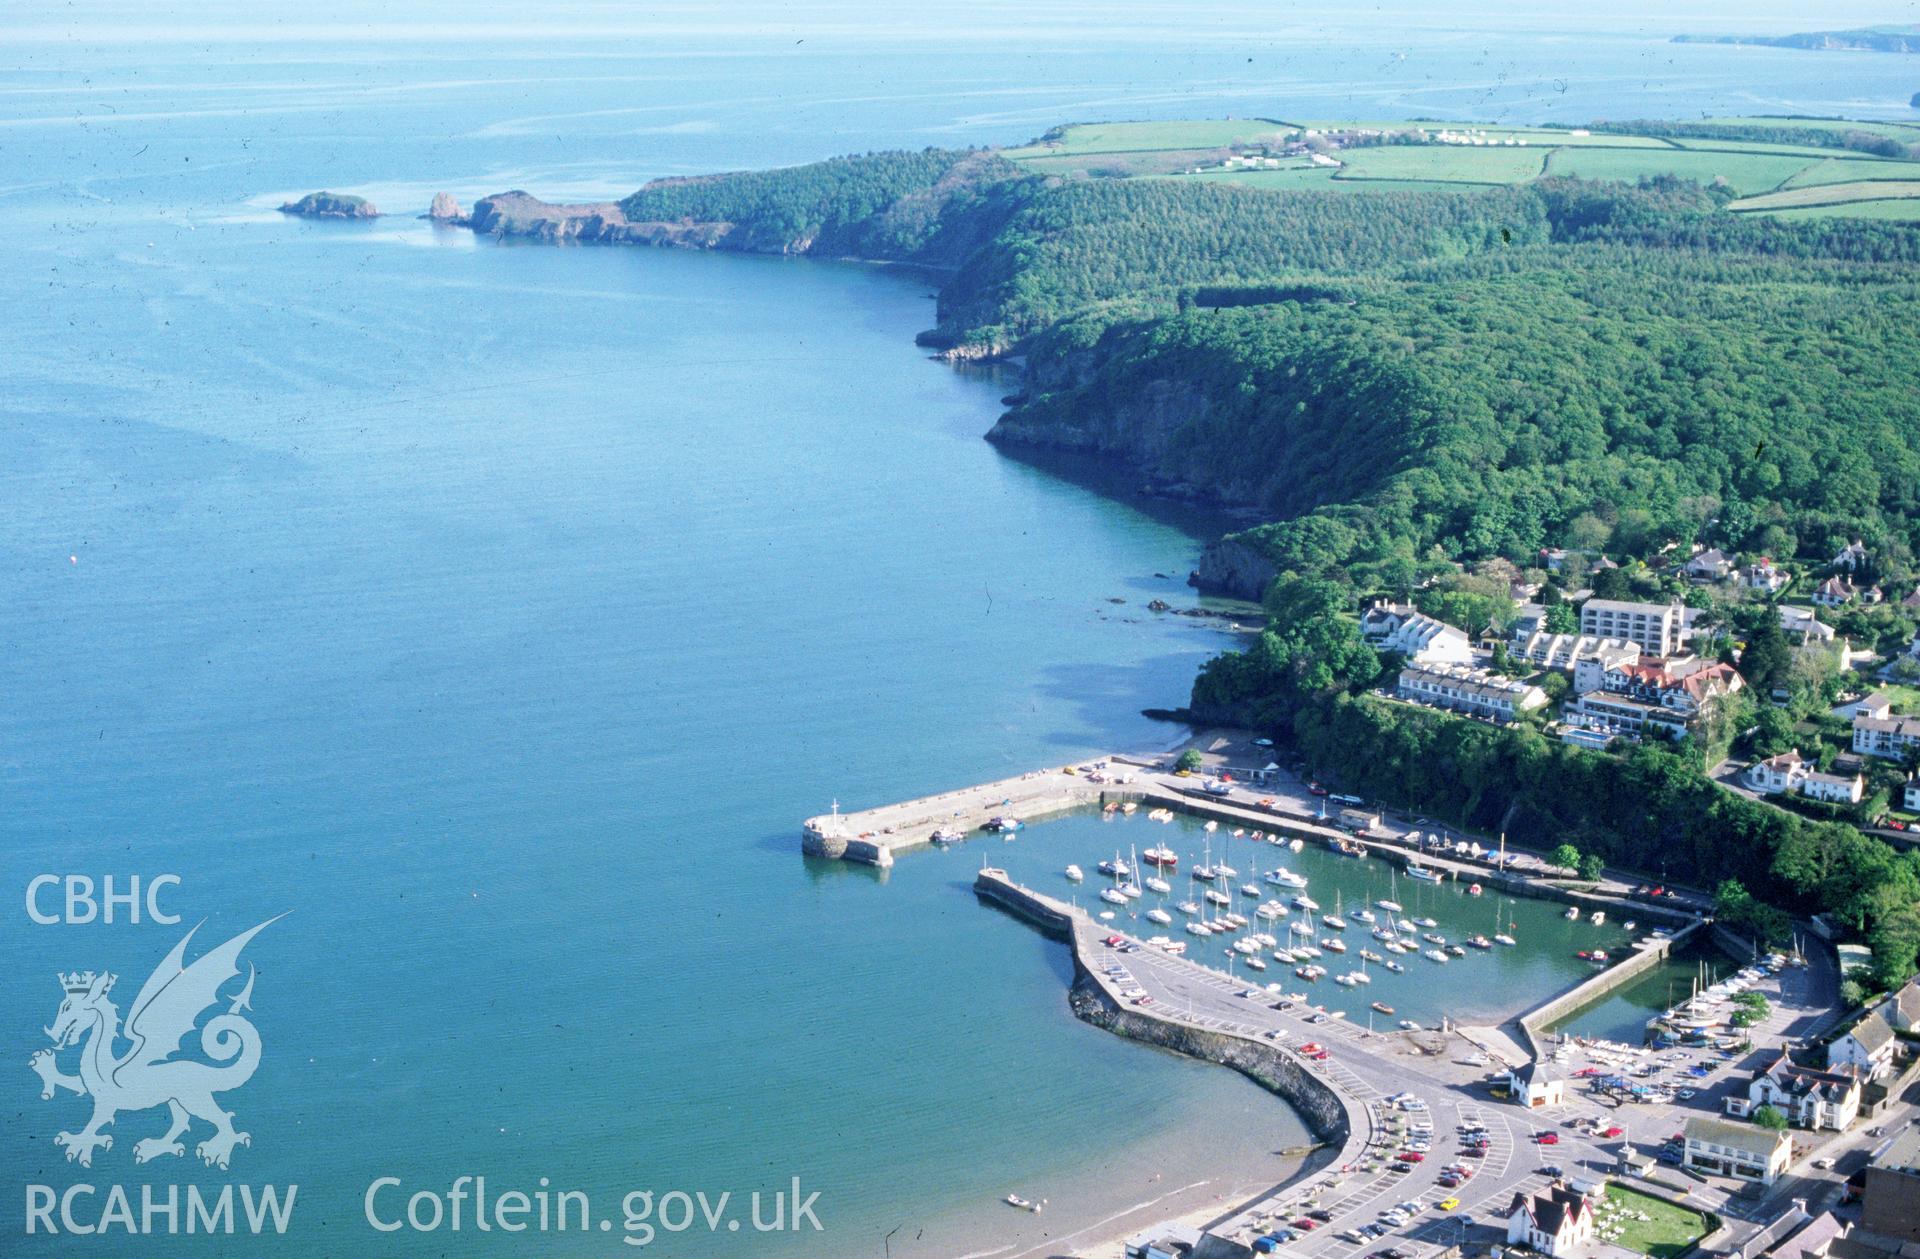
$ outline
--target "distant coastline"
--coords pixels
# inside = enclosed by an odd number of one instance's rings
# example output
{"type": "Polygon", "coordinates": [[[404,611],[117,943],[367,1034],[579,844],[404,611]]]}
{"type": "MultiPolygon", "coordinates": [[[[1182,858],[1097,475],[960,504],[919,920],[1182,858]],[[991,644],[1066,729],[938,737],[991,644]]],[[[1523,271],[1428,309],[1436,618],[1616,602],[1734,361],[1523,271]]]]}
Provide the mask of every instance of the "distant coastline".
{"type": "Polygon", "coordinates": [[[1861,51],[1903,53],[1920,52],[1920,25],[1899,25],[1832,31],[1805,32],[1779,36],[1682,34],[1672,38],[1674,43],[1751,45],[1818,51],[1861,51]]]}

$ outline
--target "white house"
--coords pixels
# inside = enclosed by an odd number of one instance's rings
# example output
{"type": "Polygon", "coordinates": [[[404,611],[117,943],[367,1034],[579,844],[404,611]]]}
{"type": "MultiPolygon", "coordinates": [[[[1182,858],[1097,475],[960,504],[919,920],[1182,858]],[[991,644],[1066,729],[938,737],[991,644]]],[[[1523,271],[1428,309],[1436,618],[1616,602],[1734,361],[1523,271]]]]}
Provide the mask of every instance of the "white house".
{"type": "Polygon", "coordinates": [[[1814,609],[1790,605],[1781,605],[1778,609],[1782,632],[1791,637],[1798,637],[1804,642],[1831,642],[1835,636],[1834,628],[1819,620],[1814,609]]]}
{"type": "Polygon", "coordinates": [[[1701,1171],[1726,1175],[1772,1185],[1791,1163],[1792,1141],[1789,1132],[1703,1116],[1690,1118],[1685,1123],[1683,1165],[1701,1171]]]}
{"type": "Polygon", "coordinates": [[[1868,1013],[1846,1032],[1830,1042],[1827,1048],[1828,1070],[1835,1071],[1850,1068],[1856,1069],[1869,1080],[1880,1078],[1891,1071],[1896,1042],[1893,1029],[1876,1009],[1868,1013]]]}
{"type": "Polygon", "coordinates": [[[1734,562],[1721,550],[1715,548],[1703,550],[1695,554],[1687,561],[1683,571],[1687,577],[1700,581],[1719,581],[1728,576],[1734,568],[1734,562]]]}
{"type": "Polygon", "coordinates": [[[1411,603],[1398,603],[1385,599],[1375,599],[1362,611],[1361,622],[1362,634],[1370,644],[1377,645],[1394,632],[1408,619],[1415,615],[1416,610],[1411,603]]]}
{"type": "Polygon", "coordinates": [[[1909,776],[1904,786],[1903,793],[1903,804],[1906,811],[1910,813],[1920,811],[1920,775],[1909,776]]]}
{"type": "Polygon", "coordinates": [[[1566,1078],[1548,1062],[1534,1060],[1509,1072],[1508,1083],[1512,1100],[1528,1109],[1560,1105],[1565,1101],[1566,1078]]]}
{"type": "Polygon", "coordinates": [[[1822,1071],[1795,1065],[1783,1050],[1773,1061],[1756,1069],[1744,1096],[1734,1092],[1724,1100],[1729,1114],[1749,1116],[1762,1105],[1772,1105],[1802,1128],[1844,1130],[1857,1118],[1862,1097],[1858,1073],[1851,1071],[1822,1071]]]}
{"type": "Polygon", "coordinates": [[[1759,590],[1769,594],[1774,594],[1785,588],[1792,580],[1790,573],[1773,564],[1770,558],[1764,557],[1755,563],[1747,567],[1744,574],[1744,581],[1749,588],[1759,590]]]}
{"type": "Polygon", "coordinates": [[[1409,661],[1421,664],[1470,664],[1474,657],[1471,641],[1465,632],[1425,614],[1416,613],[1407,618],[1380,642],[1383,650],[1400,653],[1409,661]]]}
{"type": "Polygon", "coordinates": [[[1852,725],[1853,736],[1852,747],[1856,753],[1896,761],[1903,759],[1907,749],[1920,741],[1920,717],[1887,715],[1875,717],[1856,712],[1852,725]]]}
{"type": "Polygon", "coordinates": [[[1638,643],[1647,654],[1663,656],[1672,654],[1682,644],[1685,613],[1681,603],[1659,604],[1591,598],[1581,607],[1581,633],[1592,637],[1625,639],[1638,643]]]}
{"type": "Polygon", "coordinates": [[[1867,552],[1861,539],[1854,539],[1833,558],[1832,567],[1851,573],[1856,571],[1867,563],[1867,552]]]}
{"type": "Polygon", "coordinates": [[[1819,584],[1811,596],[1813,602],[1827,608],[1837,608],[1852,602],[1860,595],[1850,578],[1836,575],[1828,578],[1819,584]]]}
{"type": "Polygon", "coordinates": [[[1530,1197],[1524,1193],[1516,1193],[1507,1212],[1507,1240],[1509,1245],[1525,1245],[1553,1259],[1562,1259],[1594,1241],[1595,1210],[1584,1196],[1569,1188],[1554,1184],[1543,1194],[1530,1197]]]}
{"type": "Polygon", "coordinates": [[[1410,665],[1400,673],[1396,693],[1402,699],[1502,721],[1510,721],[1520,714],[1545,705],[1548,699],[1540,688],[1494,674],[1487,670],[1456,665],[1410,665]]]}
{"type": "Polygon", "coordinates": [[[1864,795],[1864,776],[1856,774],[1849,777],[1820,772],[1794,750],[1755,762],[1746,772],[1747,784],[1761,794],[1798,794],[1806,798],[1830,802],[1859,803],[1864,795]]]}

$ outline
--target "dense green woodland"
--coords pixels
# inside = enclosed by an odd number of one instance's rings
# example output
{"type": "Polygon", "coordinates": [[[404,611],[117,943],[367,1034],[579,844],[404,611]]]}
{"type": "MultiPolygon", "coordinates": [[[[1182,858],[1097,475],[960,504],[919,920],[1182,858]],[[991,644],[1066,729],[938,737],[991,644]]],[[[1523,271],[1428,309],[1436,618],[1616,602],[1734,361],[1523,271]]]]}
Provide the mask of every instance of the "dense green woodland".
{"type": "MultiPolygon", "coordinates": [[[[1721,793],[1701,773],[1698,749],[1643,749],[1623,759],[1566,749],[1529,729],[1500,730],[1359,697],[1383,668],[1347,615],[1358,591],[1406,588],[1439,561],[1529,560],[1544,545],[1574,545],[1632,558],[1696,538],[1732,549],[1823,558],[1856,535],[1882,553],[1920,553],[1920,226],[1840,218],[1788,221],[1727,212],[1728,191],[1665,179],[1632,186],[1556,179],[1481,191],[1286,192],[1177,179],[1063,180],[1029,174],[987,152],[926,151],[853,157],[791,170],[652,183],[622,205],[631,220],[730,224],[722,248],[905,260],[948,268],[931,343],[966,353],[1023,353],[1027,388],[992,434],[1002,442],[1093,451],[1272,520],[1237,537],[1284,575],[1267,597],[1271,624],[1251,650],[1214,660],[1194,685],[1194,710],[1291,734],[1317,765],[1362,792],[1537,843],[1569,839],[1607,858],[1705,883],[1725,879],[1725,912],[1765,933],[1779,929],[1778,909],[1829,909],[1873,942],[1882,983],[1911,972],[1920,943],[1920,862],[1839,823],[1812,821],[1721,793]]],[[[1831,144],[1877,152],[1875,137],[1836,128],[1831,144]]],[[[1763,125],[1717,138],[1772,140],[1763,125]]],[[[1692,124],[1669,124],[1673,137],[1706,134],[1692,124]]]]}

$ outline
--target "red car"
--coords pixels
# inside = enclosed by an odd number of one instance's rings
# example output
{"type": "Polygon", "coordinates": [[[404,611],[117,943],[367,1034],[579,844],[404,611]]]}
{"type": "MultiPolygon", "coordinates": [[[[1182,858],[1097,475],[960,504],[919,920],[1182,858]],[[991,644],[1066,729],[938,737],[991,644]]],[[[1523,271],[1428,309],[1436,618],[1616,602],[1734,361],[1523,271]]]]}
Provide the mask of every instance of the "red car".
{"type": "Polygon", "coordinates": [[[1488,1150],[1484,1147],[1469,1147],[1461,1152],[1467,1157],[1476,1158],[1485,1158],[1488,1150]]]}
{"type": "Polygon", "coordinates": [[[1116,947],[1125,942],[1123,936],[1117,934],[1106,937],[1103,943],[1108,947],[1116,947]]]}
{"type": "Polygon", "coordinates": [[[1328,1050],[1316,1042],[1309,1042],[1300,1046],[1297,1052],[1303,1057],[1315,1061],[1324,1061],[1330,1056],[1328,1050]]]}
{"type": "Polygon", "coordinates": [[[1625,1134],[1625,1129],[1618,1126],[1609,1126],[1602,1134],[1603,1138],[1608,1139],[1617,1139],[1625,1134]]]}
{"type": "Polygon", "coordinates": [[[1291,1227],[1304,1232],[1311,1231],[1319,1226],[1319,1222],[1307,1217],[1302,1217],[1293,1221],[1291,1227]]]}
{"type": "Polygon", "coordinates": [[[1395,1156],[1399,1161],[1410,1163],[1419,1163],[1424,1161],[1424,1155],[1418,1152],[1410,1151],[1404,1151],[1395,1156]]]}
{"type": "Polygon", "coordinates": [[[1329,794],[1328,789],[1316,781],[1309,784],[1309,789],[1311,795],[1318,796],[1325,796],[1329,794]]]}
{"type": "Polygon", "coordinates": [[[1557,1133],[1548,1131],[1538,1134],[1536,1139],[1540,1145],[1557,1145],[1560,1139],[1557,1133]]]}

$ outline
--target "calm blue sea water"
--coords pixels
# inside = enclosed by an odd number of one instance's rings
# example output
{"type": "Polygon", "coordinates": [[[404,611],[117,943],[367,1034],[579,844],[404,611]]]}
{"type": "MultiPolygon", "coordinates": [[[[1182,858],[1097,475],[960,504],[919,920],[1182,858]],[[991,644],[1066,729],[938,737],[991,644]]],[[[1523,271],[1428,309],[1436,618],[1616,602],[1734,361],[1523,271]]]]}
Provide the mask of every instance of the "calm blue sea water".
{"type": "MultiPolygon", "coordinates": [[[[0,1233],[19,1235],[25,1184],[299,1183],[294,1235],[221,1253],[522,1253],[501,1234],[376,1239],[361,1221],[361,1191],[382,1174],[422,1189],[483,1173],[497,1186],[584,1188],[609,1207],[624,1188],[768,1191],[801,1175],[832,1231],[752,1247],[776,1255],[950,1254],[1011,1236],[1000,1192],[1051,1183],[1062,1215],[1098,1216],[1094,1170],[1186,1162],[1195,1124],[1216,1124],[1208,1149],[1296,1145],[1300,1129],[1237,1079],[1091,1033],[1065,1011],[1063,954],[965,895],[974,853],[908,859],[886,878],[799,860],[797,821],[836,798],[853,807],[1168,736],[1136,710],[1176,702],[1221,633],[1139,610],[1154,595],[1178,600],[1206,523],[1152,516],[1004,458],[980,441],[1006,383],[928,363],[910,340],[932,317],[925,283],[861,268],[674,253],[494,246],[412,220],[434,191],[615,195],[656,174],[782,163],[881,146],[1015,141],[1074,117],[1411,113],[1513,119],[1793,109],[1898,114],[1915,85],[1903,62],[1664,44],[1687,13],[1595,35],[1503,13],[1376,22],[1231,9],[1199,22],[1143,7],[991,6],[974,15],[671,9],[627,19],[588,9],[429,8],[400,23],[374,7],[310,15],[222,5],[0,11],[0,574],[0,883],[15,899],[0,920],[0,1045],[14,1058],[0,1138],[0,1233]],[[131,1144],[163,1126],[157,1112],[125,1115],[91,1173],[65,1163],[51,1136],[85,1120],[76,1098],[43,1103],[25,1064],[61,998],[56,971],[116,969],[122,1007],[185,927],[29,924],[20,893],[38,873],[183,878],[167,899],[207,944],[286,911],[249,949],[266,1060],[229,1103],[253,1138],[227,1177],[180,1159],[134,1167],[131,1144]],[[396,218],[347,225],[285,221],[270,207],[319,186],[368,194],[396,218]]],[[[673,1238],[660,1254],[740,1254],[727,1235],[673,1238]]],[[[551,1253],[623,1253],[614,1237],[545,1239],[551,1253]]],[[[107,1238],[92,1253],[145,1253],[150,1243],[107,1238]]]]}

